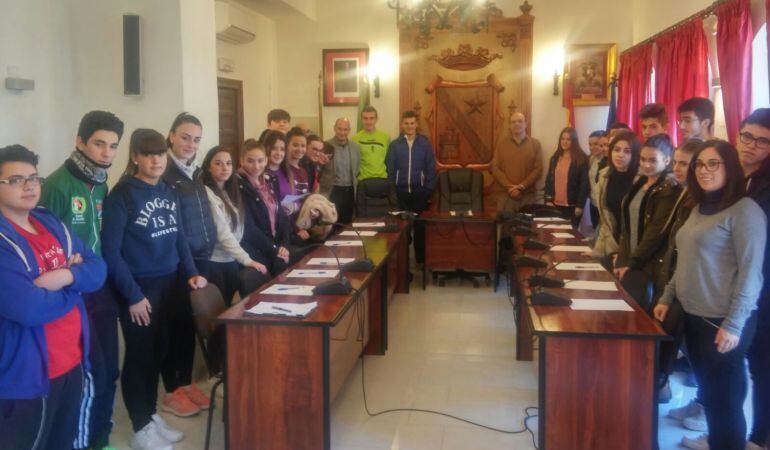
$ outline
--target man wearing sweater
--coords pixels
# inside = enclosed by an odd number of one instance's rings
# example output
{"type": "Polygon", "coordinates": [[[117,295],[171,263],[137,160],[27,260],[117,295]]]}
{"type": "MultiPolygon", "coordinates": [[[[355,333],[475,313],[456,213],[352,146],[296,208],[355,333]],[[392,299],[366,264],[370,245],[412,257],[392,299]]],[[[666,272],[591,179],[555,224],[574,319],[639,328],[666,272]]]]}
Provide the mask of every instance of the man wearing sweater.
{"type": "Polygon", "coordinates": [[[490,166],[491,171],[495,181],[494,188],[497,198],[497,211],[516,213],[520,207],[535,201],[536,184],[542,173],[542,150],[540,142],[536,139],[528,136],[526,132],[527,124],[525,116],[519,112],[515,112],[510,115],[508,131],[499,142],[490,166]]]}
{"type": "MultiPolygon", "coordinates": [[[[757,319],[757,331],[748,356],[750,373],[754,382],[753,397],[753,425],[747,446],[748,450],[760,450],[770,444],[770,246],[765,246],[765,260],[763,269],[764,281],[758,304],[757,319]]],[[[737,142],[737,148],[746,179],[747,194],[763,209],[766,215],[770,216],[770,108],[761,108],[756,110],[742,122],[737,142]]]]}
{"type": "Polygon", "coordinates": [[[361,159],[361,153],[359,145],[349,139],[350,127],[350,121],[346,118],[338,118],[335,123],[334,128],[335,136],[327,142],[334,148],[333,156],[330,162],[321,170],[321,179],[325,178],[325,174],[330,172],[334,174],[334,179],[329,198],[336,206],[340,223],[349,224],[353,218],[355,207],[355,192],[361,159]]]}
{"type": "Polygon", "coordinates": [[[53,214],[44,208],[34,208],[40,197],[41,178],[37,174],[37,156],[19,144],[0,149],[0,420],[0,449],[55,449],[70,448],[79,432],[79,414],[85,374],[89,369],[89,329],[87,315],[81,294],[96,291],[103,285],[106,273],[105,263],[53,214]]]}
{"type": "MultiPolygon", "coordinates": [[[[115,157],[124,127],[123,122],[110,112],[92,110],[81,119],[76,139],[76,148],[64,164],[51,174],[43,186],[40,203],[49,209],[70,227],[77,236],[97,255],[101,255],[101,241],[100,237],[103,201],[107,194],[107,172],[115,157]]],[[[116,386],[119,375],[118,356],[118,334],[117,330],[118,312],[117,300],[108,282],[101,289],[83,296],[89,319],[91,340],[90,362],[91,370],[86,379],[92,383],[93,396],[84,394],[81,416],[83,423],[83,436],[78,436],[75,447],[101,449],[109,445],[109,438],[112,427],[112,416],[116,386]]],[[[86,389],[83,393],[90,394],[92,389],[86,389]]]]}

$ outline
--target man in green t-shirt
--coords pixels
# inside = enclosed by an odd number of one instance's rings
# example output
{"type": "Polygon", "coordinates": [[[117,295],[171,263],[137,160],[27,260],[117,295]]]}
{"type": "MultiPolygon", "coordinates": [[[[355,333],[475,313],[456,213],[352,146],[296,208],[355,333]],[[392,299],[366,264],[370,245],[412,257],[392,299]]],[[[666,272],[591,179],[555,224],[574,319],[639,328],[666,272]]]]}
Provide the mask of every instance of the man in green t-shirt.
{"type": "Polygon", "coordinates": [[[389,136],[385,133],[376,129],[376,124],[378,120],[378,114],[376,110],[373,106],[369,105],[362,110],[361,118],[363,125],[363,129],[356,134],[351,140],[359,144],[361,157],[358,181],[371,178],[387,178],[387,171],[385,163],[385,159],[390,142],[389,136]]]}
{"type": "MultiPolygon", "coordinates": [[[[108,170],[116,156],[119,142],[124,130],[124,123],[112,113],[104,111],[91,111],[84,116],[80,122],[75,143],[75,149],[62,165],[47,178],[42,188],[40,204],[50,210],[60,219],[97,255],[101,255],[101,238],[102,206],[108,190],[107,186],[108,170]]],[[[118,314],[117,299],[107,282],[101,289],[83,296],[90,326],[90,350],[89,354],[90,370],[86,375],[86,394],[82,398],[77,439],[72,447],[78,449],[103,449],[109,446],[116,383],[119,375],[118,355],[118,314]]]]}

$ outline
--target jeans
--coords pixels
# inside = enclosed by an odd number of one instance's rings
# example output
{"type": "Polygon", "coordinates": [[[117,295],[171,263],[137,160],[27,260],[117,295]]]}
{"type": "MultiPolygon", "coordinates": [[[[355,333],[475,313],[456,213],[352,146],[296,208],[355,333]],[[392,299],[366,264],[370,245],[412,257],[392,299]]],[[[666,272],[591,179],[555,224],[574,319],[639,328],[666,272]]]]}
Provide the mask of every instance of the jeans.
{"type": "Polygon", "coordinates": [[[749,437],[752,442],[760,446],[770,444],[770,305],[762,305],[758,312],[757,331],[748,353],[749,369],[754,384],[753,389],[753,427],[749,437]]]}

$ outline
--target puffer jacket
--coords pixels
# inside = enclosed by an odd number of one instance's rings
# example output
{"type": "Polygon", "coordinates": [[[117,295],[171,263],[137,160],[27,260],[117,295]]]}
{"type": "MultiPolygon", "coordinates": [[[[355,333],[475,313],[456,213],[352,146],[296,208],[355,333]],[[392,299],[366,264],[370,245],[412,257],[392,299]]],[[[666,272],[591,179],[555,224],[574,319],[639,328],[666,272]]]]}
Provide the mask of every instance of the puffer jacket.
{"type": "Polygon", "coordinates": [[[606,202],[607,192],[607,188],[610,176],[610,167],[608,166],[601,169],[598,174],[598,180],[596,186],[597,203],[596,206],[599,211],[600,220],[596,239],[592,251],[593,255],[597,257],[608,257],[618,253],[619,244],[615,238],[615,234],[620,235],[619,230],[620,224],[616,223],[615,217],[609,209],[606,202]]]}
{"type": "Polygon", "coordinates": [[[676,266],[677,253],[675,239],[676,234],[689,217],[693,205],[689,192],[686,187],[681,192],[665,224],[661,234],[666,236],[666,249],[663,255],[659,272],[654,278],[656,284],[655,289],[655,293],[662,293],[666,285],[673,276],[676,266]]]}

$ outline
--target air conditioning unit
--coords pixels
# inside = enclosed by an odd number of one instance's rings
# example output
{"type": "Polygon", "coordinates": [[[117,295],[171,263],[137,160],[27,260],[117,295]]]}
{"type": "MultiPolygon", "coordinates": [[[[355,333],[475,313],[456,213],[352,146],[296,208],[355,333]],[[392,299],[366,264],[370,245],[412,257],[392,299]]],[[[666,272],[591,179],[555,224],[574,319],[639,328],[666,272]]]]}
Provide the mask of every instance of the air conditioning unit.
{"type": "Polygon", "coordinates": [[[238,8],[224,1],[215,1],[216,35],[218,40],[234,44],[243,44],[248,43],[254,40],[256,36],[252,30],[252,26],[249,22],[248,15],[236,9],[238,8]]]}

